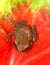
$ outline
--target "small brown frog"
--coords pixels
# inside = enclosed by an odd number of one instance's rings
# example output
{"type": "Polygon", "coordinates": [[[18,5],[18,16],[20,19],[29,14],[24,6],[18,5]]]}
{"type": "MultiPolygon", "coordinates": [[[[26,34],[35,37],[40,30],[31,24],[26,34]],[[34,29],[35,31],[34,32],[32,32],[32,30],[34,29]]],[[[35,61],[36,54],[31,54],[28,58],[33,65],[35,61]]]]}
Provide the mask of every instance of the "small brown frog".
{"type": "MultiPolygon", "coordinates": [[[[25,20],[17,20],[19,21],[14,21],[15,25],[13,29],[14,29],[14,32],[8,34],[8,38],[10,38],[10,36],[14,35],[14,43],[17,48],[19,52],[21,52],[26,49],[30,47],[33,43],[33,41],[37,42],[38,36],[37,30],[35,25],[34,24],[32,28],[30,25],[29,26],[25,20]]],[[[9,20],[10,20],[10,19],[9,18],[9,20]]]]}

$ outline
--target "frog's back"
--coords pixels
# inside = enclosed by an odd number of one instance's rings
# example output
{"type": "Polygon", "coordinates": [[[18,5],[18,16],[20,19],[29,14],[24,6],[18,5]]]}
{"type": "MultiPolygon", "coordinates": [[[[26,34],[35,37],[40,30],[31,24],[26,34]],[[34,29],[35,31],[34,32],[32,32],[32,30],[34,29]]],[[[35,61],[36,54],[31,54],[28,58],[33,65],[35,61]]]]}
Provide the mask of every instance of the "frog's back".
{"type": "Polygon", "coordinates": [[[17,29],[19,30],[16,30],[15,36],[16,34],[15,39],[17,43],[17,46],[19,51],[23,51],[24,49],[28,48],[30,44],[28,43],[31,43],[33,39],[32,32],[32,28],[28,25],[25,25],[21,26],[17,29]]]}

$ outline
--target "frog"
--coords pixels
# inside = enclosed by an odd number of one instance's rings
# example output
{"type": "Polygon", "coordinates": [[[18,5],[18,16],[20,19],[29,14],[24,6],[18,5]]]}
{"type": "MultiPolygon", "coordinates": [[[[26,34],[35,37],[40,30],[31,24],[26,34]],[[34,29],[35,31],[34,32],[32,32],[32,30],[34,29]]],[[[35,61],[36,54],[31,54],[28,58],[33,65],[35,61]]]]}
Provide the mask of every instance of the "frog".
{"type": "Polygon", "coordinates": [[[18,51],[21,52],[25,50],[34,44],[33,43],[33,42],[37,42],[38,38],[38,34],[37,30],[36,25],[30,26],[29,23],[28,25],[26,20],[15,20],[13,21],[8,18],[9,21],[13,23],[15,23],[14,28],[13,26],[14,31],[8,34],[8,41],[13,34],[14,36],[14,43],[18,51]]]}

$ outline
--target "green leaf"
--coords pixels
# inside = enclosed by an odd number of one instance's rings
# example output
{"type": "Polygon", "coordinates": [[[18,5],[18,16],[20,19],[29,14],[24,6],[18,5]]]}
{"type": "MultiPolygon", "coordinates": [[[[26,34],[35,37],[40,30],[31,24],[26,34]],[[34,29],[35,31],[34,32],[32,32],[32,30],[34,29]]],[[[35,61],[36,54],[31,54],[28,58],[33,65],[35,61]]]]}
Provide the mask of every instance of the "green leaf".
{"type": "Polygon", "coordinates": [[[31,9],[41,8],[44,4],[45,6],[45,0],[33,0],[31,5],[30,6],[31,9]]]}
{"type": "Polygon", "coordinates": [[[35,10],[36,8],[39,9],[43,7],[44,6],[45,6],[50,9],[50,5],[48,4],[50,4],[50,0],[33,0],[30,6],[31,10],[35,10]]]}

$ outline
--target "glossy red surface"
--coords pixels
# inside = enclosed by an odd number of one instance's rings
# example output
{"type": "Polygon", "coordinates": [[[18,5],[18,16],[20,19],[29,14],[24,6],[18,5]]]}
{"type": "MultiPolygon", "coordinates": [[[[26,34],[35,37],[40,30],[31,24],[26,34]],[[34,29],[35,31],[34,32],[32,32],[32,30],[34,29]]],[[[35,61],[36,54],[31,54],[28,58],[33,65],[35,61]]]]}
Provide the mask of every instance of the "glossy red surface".
{"type": "MultiPolygon", "coordinates": [[[[38,44],[35,42],[33,42],[33,45],[31,49],[27,52],[25,52],[19,53],[13,44],[13,40],[10,42],[6,42],[7,36],[3,36],[6,35],[14,30],[12,30],[12,25],[8,22],[6,21],[2,22],[4,21],[0,22],[0,65],[50,65],[50,17],[47,18],[47,20],[43,19],[44,17],[40,14],[42,13],[38,13],[37,16],[38,17],[34,20],[35,22],[36,28],[37,26],[38,35],[38,39],[39,43],[38,44]]],[[[34,24],[33,22],[31,22],[32,18],[33,17],[28,14],[25,18],[28,20],[27,16],[28,17],[32,17],[28,19],[30,19],[29,25],[30,23],[33,24],[34,24]]]]}

